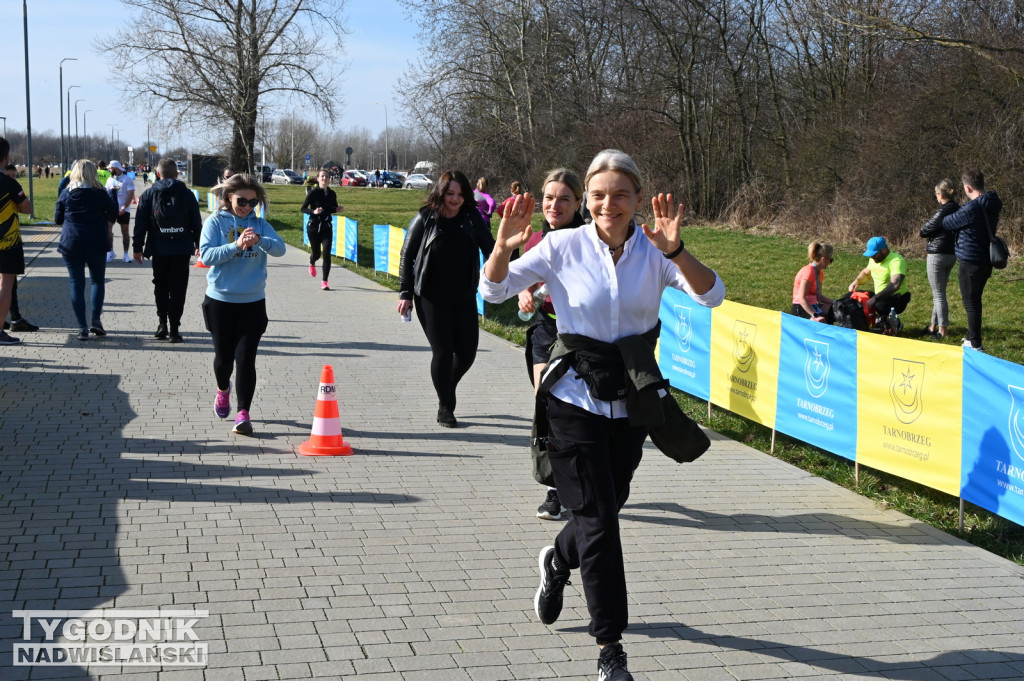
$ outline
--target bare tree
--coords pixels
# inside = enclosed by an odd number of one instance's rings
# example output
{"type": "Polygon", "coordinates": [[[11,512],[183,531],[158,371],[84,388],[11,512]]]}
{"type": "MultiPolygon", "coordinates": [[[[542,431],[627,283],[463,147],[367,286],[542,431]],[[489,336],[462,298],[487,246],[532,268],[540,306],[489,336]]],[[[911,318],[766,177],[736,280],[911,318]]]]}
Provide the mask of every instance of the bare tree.
{"type": "Polygon", "coordinates": [[[320,115],[333,123],[336,104],[337,60],[345,30],[340,18],[345,0],[121,0],[137,13],[111,38],[96,46],[111,56],[128,101],[143,102],[161,112],[161,119],[173,117],[203,129],[219,126],[231,128],[229,163],[234,168],[253,168],[253,150],[261,101],[288,92],[306,100],[320,115]],[[131,73],[125,74],[123,66],[128,65],[131,73]]]}

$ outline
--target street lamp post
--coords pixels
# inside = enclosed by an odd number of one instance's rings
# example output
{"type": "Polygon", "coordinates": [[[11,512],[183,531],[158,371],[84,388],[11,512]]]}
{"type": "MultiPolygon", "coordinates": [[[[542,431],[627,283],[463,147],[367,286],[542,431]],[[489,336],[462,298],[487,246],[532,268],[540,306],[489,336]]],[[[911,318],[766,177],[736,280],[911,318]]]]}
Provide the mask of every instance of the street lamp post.
{"type": "Polygon", "coordinates": [[[379,102],[375,102],[375,103],[384,107],[385,115],[385,171],[389,170],[388,140],[388,121],[387,106],[379,102]]]}
{"type": "Polygon", "coordinates": [[[71,133],[71,124],[70,119],[71,113],[70,90],[74,88],[78,88],[81,86],[73,85],[69,85],[66,91],[68,124],[67,138],[67,148],[68,166],[70,164],[72,152],[71,133]]]}
{"type": "Polygon", "coordinates": [[[63,58],[59,65],[59,88],[61,139],[61,167],[62,175],[67,169],[67,160],[65,156],[64,118],[63,75],[63,63],[66,61],[77,60],[77,58],[63,58]]]}
{"type": "Polygon", "coordinates": [[[80,144],[79,140],[78,127],[78,103],[85,101],[84,98],[76,99],[74,106],[75,116],[75,150],[76,156],[81,156],[80,144]]]}
{"type": "MultiPolygon", "coordinates": [[[[88,146],[87,120],[87,115],[91,110],[85,110],[82,117],[83,119],[83,133],[82,137],[86,140],[86,146],[88,146]]],[[[88,147],[85,154],[88,155],[88,147]]]]}
{"type": "Polygon", "coordinates": [[[34,213],[33,165],[30,94],[28,29],[27,8],[27,0],[23,0],[24,61],[25,67],[26,111],[27,162],[29,186],[29,200],[33,203],[33,208],[30,212],[30,218],[35,218],[34,213]]]}
{"type": "Polygon", "coordinates": [[[6,122],[7,117],[5,116],[0,116],[0,117],[3,121],[3,137],[5,138],[7,137],[6,122]]]}

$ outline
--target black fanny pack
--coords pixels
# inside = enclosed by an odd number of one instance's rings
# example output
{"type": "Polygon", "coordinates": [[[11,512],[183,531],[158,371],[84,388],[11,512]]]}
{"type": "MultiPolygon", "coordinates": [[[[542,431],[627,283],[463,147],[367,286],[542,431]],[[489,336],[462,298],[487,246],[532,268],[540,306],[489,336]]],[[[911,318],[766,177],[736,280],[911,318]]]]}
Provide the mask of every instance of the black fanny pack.
{"type": "Polygon", "coordinates": [[[613,348],[608,350],[578,350],[574,352],[570,363],[574,370],[587,386],[590,394],[595,399],[605,401],[617,401],[625,398],[627,393],[627,376],[624,362],[620,353],[617,349],[613,348]]]}

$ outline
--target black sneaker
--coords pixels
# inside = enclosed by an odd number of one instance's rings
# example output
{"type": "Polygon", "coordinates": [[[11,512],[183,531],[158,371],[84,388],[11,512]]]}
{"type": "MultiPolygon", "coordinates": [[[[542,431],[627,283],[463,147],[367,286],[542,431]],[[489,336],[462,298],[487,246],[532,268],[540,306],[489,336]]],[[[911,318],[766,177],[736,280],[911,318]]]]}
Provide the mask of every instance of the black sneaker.
{"type": "Polygon", "coordinates": [[[539,506],[536,514],[538,518],[553,520],[560,520],[562,517],[562,513],[565,509],[561,506],[557,491],[553,489],[548,490],[546,500],[539,506]]]}
{"type": "Polygon", "coordinates": [[[12,345],[20,343],[21,341],[20,339],[9,335],[6,331],[0,331],[0,345],[12,345]]]}
{"type": "Polygon", "coordinates": [[[570,571],[556,572],[552,564],[555,552],[555,546],[548,546],[541,550],[538,561],[541,580],[535,596],[535,612],[542,623],[549,625],[557,621],[562,609],[564,587],[569,584],[570,571]]]}
{"type": "Polygon", "coordinates": [[[620,643],[612,643],[602,648],[598,663],[598,681],[634,681],[634,677],[629,672],[627,666],[627,656],[620,643]]]}
{"type": "Polygon", "coordinates": [[[90,327],[90,331],[95,335],[99,337],[107,336],[107,334],[99,321],[93,323],[90,327]]]}
{"type": "Polygon", "coordinates": [[[439,406],[437,414],[437,421],[440,426],[447,428],[457,428],[457,421],[451,409],[443,406],[439,406]]]}
{"type": "Polygon", "coordinates": [[[10,330],[18,332],[34,332],[38,331],[40,327],[23,318],[12,322],[11,325],[10,330]]]}
{"type": "Polygon", "coordinates": [[[89,339],[89,329],[83,327],[79,332],[77,336],[78,340],[84,341],[89,339]]]}
{"type": "Polygon", "coordinates": [[[170,343],[183,343],[183,338],[176,329],[170,331],[169,336],[170,343]]]}
{"type": "Polygon", "coordinates": [[[158,340],[164,340],[168,338],[168,331],[167,327],[165,323],[160,323],[156,331],[153,335],[154,338],[158,340]]]}

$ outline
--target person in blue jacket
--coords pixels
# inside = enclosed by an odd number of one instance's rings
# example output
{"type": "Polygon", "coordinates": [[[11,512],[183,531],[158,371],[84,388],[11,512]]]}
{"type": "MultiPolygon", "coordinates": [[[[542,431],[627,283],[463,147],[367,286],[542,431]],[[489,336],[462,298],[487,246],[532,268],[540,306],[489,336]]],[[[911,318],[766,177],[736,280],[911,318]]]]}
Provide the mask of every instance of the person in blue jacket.
{"type": "Polygon", "coordinates": [[[54,223],[63,226],[57,250],[62,255],[71,280],[71,302],[79,329],[78,340],[88,340],[90,331],[100,337],[107,335],[101,323],[101,317],[105,294],[105,273],[108,223],[117,217],[117,205],[97,179],[97,166],[89,160],[77,160],[71,170],[67,187],[59,195],[55,210],[54,223]],[[88,266],[91,282],[91,325],[86,325],[85,284],[85,270],[88,266]]]}
{"type": "Polygon", "coordinates": [[[268,323],[265,299],[268,254],[279,258],[287,248],[270,223],[255,214],[256,207],[266,203],[266,194],[261,184],[249,174],[236,174],[225,180],[211,190],[219,197],[220,209],[205,221],[200,238],[200,259],[211,268],[207,276],[208,286],[202,308],[206,327],[212,335],[215,350],[214,371],[217,388],[214,410],[218,417],[227,418],[231,412],[230,393],[232,372],[236,369],[236,391],[238,410],[233,432],[248,435],[253,432],[249,413],[256,386],[256,355],[259,343],[268,323]]]}

